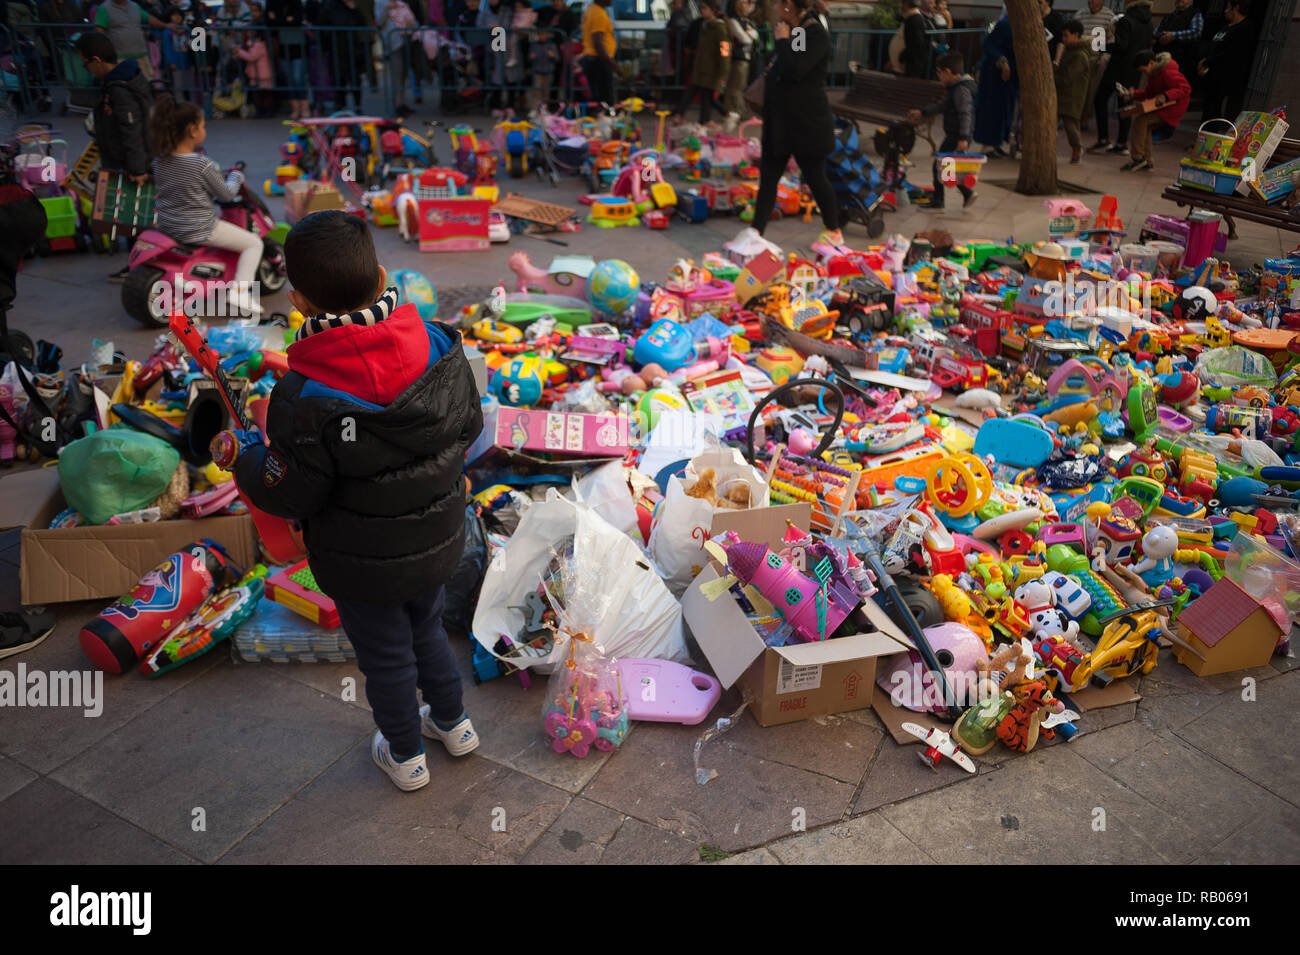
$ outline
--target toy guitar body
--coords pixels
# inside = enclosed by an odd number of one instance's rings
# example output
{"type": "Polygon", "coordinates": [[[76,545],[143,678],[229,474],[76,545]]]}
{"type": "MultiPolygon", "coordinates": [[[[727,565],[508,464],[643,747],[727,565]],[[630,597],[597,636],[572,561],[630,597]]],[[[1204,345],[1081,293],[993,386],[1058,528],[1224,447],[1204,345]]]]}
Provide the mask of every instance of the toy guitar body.
{"type": "Polygon", "coordinates": [[[919,756],[921,760],[933,769],[937,769],[941,756],[947,756],[963,769],[972,774],[976,772],[975,764],[954,742],[947,732],[937,729],[928,729],[910,722],[905,722],[900,725],[907,732],[926,743],[927,747],[919,756]]]}
{"type": "MultiPolygon", "coordinates": [[[[251,430],[254,424],[238,406],[226,375],[220,364],[220,356],[210,348],[190,317],[179,311],[171,313],[169,328],[183,348],[197,361],[204,373],[214,379],[229,413],[240,429],[251,430]]],[[[288,565],[306,556],[300,530],[288,520],[271,515],[257,508],[243,495],[250,516],[254,522],[266,553],[275,563],[288,565]]]]}

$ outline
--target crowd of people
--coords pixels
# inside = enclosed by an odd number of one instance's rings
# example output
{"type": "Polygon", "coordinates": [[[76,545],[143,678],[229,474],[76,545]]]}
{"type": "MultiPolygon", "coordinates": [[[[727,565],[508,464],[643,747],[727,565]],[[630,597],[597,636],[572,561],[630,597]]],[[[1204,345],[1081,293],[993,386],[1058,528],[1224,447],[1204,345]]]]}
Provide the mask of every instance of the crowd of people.
{"type": "MultiPolygon", "coordinates": [[[[1071,149],[1071,163],[1078,163],[1084,150],[1081,133],[1095,120],[1097,139],[1086,152],[1130,157],[1121,169],[1142,171],[1153,168],[1152,143],[1169,137],[1181,121],[1195,95],[1202,97],[1202,121],[1235,117],[1242,108],[1254,59],[1256,29],[1250,18],[1251,0],[1226,0],[1220,23],[1211,24],[1194,0],[1175,0],[1175,9],[1156,23],[1151,13],[1151,0],[1127,0],[1121,14],[1107,6],[1107,0],[1087,0],[1087,6],[1070,16],[1055,8],[1055,0],[1038,0],[1057,89],[1058,117],[1071,149]],[[1162,107],[1125,116],[1135,102],[1163,95],[1162,107]]],[[[985,39],[978,69],[971,142],[982,145],[993,159],[1017,154],[1022,122],[1017,67],[1010,20],[1005,12],[994,22],[985,39]]],[[[908,77],[931,78],[931,63],[942,46],[934,34],[936,14],[943,10],[931,0],[900,0],[903,16],[895,66],[908,77]]],[[[948,82],[941,64],[936,78],[948,82]]]]}
{"type": "MultiPolygon", "coordinates": [[[[3,21],[27,47],[31,87],[46,96],[49,80],[77,81],[75,56],[69,59],[72,38],[90,28],[107,34],[122,61],[133,60],[153,89],[203,104],[239,84],[259,117],[287,111],[292,118],[359,105],[365,88],[378,93],[381,73],[386,73],[399,114],[423,103],[425,88],[438,87],[443,112],[465,105],[526,110],[571,88],[575,99],[614,102],[616,80],[629,77],[620,57],[608,0],[593,0],[586,8],[561,0],[224,0],[219,7],[196,0],[41,0],[0,0],[3,21]],[[470,104],[458,101],[469,89],[482,98],[470,104]]],[[[657,75],[643,78],[658,86],[686,89],[679,113],[698,96],[701,122],[728,117],[733,123],[752,114],[742,97],[772,47],[771,28],[756,21],[756,0],[674,0],[659,46],[657,75]]],[[[812,8],[826,28],[826,0],[814,0],[812,8]]]]}

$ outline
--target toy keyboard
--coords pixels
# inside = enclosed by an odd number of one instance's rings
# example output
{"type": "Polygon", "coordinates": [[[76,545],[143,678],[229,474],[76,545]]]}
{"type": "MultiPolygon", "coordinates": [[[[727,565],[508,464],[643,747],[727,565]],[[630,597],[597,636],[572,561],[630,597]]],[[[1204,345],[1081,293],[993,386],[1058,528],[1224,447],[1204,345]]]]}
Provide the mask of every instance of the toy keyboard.
{"type": "Polygon", "coordinates": [[[302,560],[269,578],[267,582],[267,598],[329,629],[340,627],[340,620],[334,601],[322,593],[306,560],[302,560]]]}

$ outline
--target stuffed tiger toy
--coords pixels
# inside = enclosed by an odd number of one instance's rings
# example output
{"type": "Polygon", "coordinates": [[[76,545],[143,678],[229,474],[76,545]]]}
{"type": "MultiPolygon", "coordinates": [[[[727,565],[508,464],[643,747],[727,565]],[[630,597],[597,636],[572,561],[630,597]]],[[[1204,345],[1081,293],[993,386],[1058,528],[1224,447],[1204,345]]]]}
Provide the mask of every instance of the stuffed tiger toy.
{"type": "MultiPolygon", "coordinates": [[[[1062,712],[1065,705],[1054,697],[1044,681],[1036,680],[1015,686],[1012,691],[1018,702],[997,726],[996,737],[1013,750],[1027,752],[1033,749],[1039,738],[1041,721],[1048,712],[1062,712]]],[[[1054,738],[1054,731],[1049,729],[1040,731],[1045,738],[1054,738]]]]}

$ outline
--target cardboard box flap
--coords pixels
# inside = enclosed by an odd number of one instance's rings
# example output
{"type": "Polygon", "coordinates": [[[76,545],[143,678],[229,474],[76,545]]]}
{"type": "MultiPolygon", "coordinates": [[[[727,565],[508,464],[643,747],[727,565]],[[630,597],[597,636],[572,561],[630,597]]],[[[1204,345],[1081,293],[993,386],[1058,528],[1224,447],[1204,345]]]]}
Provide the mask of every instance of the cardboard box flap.
{"type": "Polygon", "coordinates": [[[810,527],[812,508],[808,502],[741,510],[721,509],[715,512],[711,527],[711,536],[716,537],[728,531],[734,531],[744,540],[764,543],[771,549],[779,551],[788,528],[787,520],[805,532],[810,527]]]}
{"type": "Polygon", "coordinates": [[[863,633],[826,640],[774,648],[776,653],[794,666],[811,666],[869,657],[877,657],[902,652],[907,648],[884,633],[863,633]]]}
{"type": "Polygon", "coordinates": [[[872,623],[876,630],[892,638],[901,645],[898,650],[916,649],[914,643],[910,636],[901,628],[897,625],[884,609],[874,599],[869,598],[860,605],[867,617],[872,623]]]}
{"type": "Polygon", "coordinates": [[[745,615],[730,594],[724,594],[715,601],[709,601],[700,591],[701,586],[718,579],[719,575],[711,564],[704,568],[688,588],[682,599],[683,614],[697,642],[724,688],[730,688],[762,653],[766,646],[753,629],[745,615]]]}
{"type": "Polygon", "coordinates": [[[26,526],[60,488],[58,470],[54,467],[25,470],[5,476],[0,487],[4,490],[0,495],[0,530],[26,526]]]}

